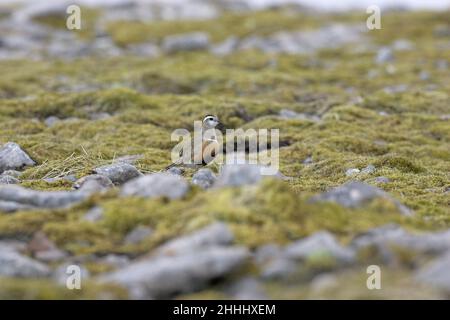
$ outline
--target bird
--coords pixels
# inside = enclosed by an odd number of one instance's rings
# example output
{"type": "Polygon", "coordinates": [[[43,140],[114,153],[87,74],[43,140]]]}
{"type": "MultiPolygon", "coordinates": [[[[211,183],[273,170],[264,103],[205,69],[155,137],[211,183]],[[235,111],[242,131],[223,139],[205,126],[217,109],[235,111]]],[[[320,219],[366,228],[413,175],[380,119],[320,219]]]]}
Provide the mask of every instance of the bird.
{"type": "MultiPolygon", "coordinates": [[[[191,165],[192,163],[196,166],[202,165],[206,165],[212,162],[216,156],[220,146],[216,136],[215,129],[221,129],[222,125],[219,120],[218,116],[209,114],[203,118],[202,125],[202,137],[201,152],[196,152],[196,148],[192,148],[193,152],[191,152],[191,165]]],[[[183,149],[181,149],[179,154],[180,158],[165,168],[165,172],[166,171],[173,167],[183,165],[187,165],[183,163],[183,149]]]]}

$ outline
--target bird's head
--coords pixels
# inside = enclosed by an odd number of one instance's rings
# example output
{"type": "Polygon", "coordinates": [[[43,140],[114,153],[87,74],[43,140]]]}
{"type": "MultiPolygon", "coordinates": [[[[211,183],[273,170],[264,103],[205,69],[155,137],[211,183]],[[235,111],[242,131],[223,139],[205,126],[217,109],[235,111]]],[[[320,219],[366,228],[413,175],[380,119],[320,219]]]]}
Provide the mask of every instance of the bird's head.
{"type": "Polygon", "coordinates": [[[213,115],[206,115],[203,120],[203,128],[206,129],[212,129],[219,125],[220,123],[219,119],[217,116],[213,115]]]}

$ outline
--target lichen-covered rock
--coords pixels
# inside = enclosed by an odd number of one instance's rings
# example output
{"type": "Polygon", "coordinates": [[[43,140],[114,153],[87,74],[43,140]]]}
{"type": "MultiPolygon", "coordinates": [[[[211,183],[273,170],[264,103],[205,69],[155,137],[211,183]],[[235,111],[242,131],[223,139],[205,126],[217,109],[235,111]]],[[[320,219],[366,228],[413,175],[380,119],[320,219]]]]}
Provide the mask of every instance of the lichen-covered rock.
{"type": "Polygon", "coordinates": [[[213,223],[191,234],[171,240],[158,248],[156,253],[163,254],[183,254],[191,251],[195,252],[211,246],[223,246],[231,244],[234,238],[233,235],[225,223],[213,223]]]}
{"type": "Polygon", "coordinates": [[[245,248],[239,247],[211,247],[200,251],[189,252],[185,254],[170,256],[160,256],[156,258],[149,258],[133,263],[126,267],[117,271],[101,277],[100,281],[119,284],[128,288],[131,298],[140,299],[168,298],[175,294],[191,292],[202,288],[212,280],[225,276],[232,272],[242,265],[250,255],[245,248]]]}
{"type": "Polygon", "coordinates": [[[34,277],[32,278],[47,277],[50,273],[50,269],[45,265],[37,261],[25,256],[18,253],[12,250],[0,250],[0,276],[7,277],[16,277],[27,278],[34,277]]]}
{"type": "Polygon", "coordinates": [[[173,53],[181,51],[206,50],[209,46],[209,37],[207,33],[201,32],[194,32],[192,33],[176,35],[172,35],[165,38],[162,45],[163,50],[168,53],[173,53]]]}
{"type": "Polygon", "coordinates": [[[20,169],[26,166],[33,166],[36,164],[20,147],[20,146],[12,142],[8,142],[0,148],[0,174],[7,170],[13,170],[20,169]]]}
{"type": "Polygon", "coordinates": [[[137,196],[150,198],[165,197],[172,199],[178,199],[184,196],[189,191],[189,185],[182,177],[166,173],[156,173],[149,175],[143,176],[132,180],[126,183],[123,187],[121,193],[124,196],[137,196]]]}
{"type": "Polygon", "coordinates": [[[133,165],[123,162],[118,162],[110,165],[103,166],[98,168],[94,169],[94,173],[108,177],[115,185],[120,185],[128,181],[143,175],[133,165]]]}
{"type": "Polygon", "coordinates": [[[282,118],[287,119],[303,120],[307,120],[316,122],[320,121],[320,117],[313,115],[302,113],[298,113],[292,110],[287,109],[283,109],[279,112],[279,116],[282,118]]]}
{"type": "Polygon", "coordinates": [[[312,198],[312,202],[323,201],[335,202],[345,207],[354,208],[359,207],[368,202],[376,198],[384,198],[395,203],[401,214],[408,216],[413,215],[413,212],[408,208],[377,187],[372,186],[363,182],[353,181],[335,188],[325,193],[316,196],[312,198]]]}
{"type": "Polygon", "coordinates": [[[305,260],[317,254],[326,254],[334,258],[340,262],[348,263],[353,261],[355,257],[353,251],[340,245],[336,240],[333,235],[326,231],[318,232],[304,239],[299,240],[289,245],[285,250],[285,257],[296,260],[305,260]]]}
{"type": "Polygon", "coordinates": [[[201,169],[199,170],[193,175],[192,180],[192,184],[197,185],[204,189],[207,189],[213,186],[214,182],[216,181],[216,177],[213,172],[209,169],[205,168],[207,169],[201,169]]]}

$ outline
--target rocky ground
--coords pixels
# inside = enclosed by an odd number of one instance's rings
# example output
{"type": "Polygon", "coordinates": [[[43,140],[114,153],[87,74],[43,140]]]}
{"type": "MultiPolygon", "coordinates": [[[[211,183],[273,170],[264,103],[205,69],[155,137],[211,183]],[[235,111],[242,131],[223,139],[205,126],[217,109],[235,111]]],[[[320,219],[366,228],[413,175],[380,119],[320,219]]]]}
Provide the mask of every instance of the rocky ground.
{"type": "Polygon", "coordinates": [[[2,6],[0,15],[0,298],[35,299],[183,298],[286,299],[324,298],[343,299],[374,298],[450,298],[450,24],[448,11],[390,11],[383,13],[383,29],[370,31],[365,28],[366,12],[324,13],[297,6],[256,9],[245,1],[192,1],[187,5],[134,5],[132,1],[117,2],[115,6],[82,8],[82,31],[65,30],[65,5],[2,6]],[[280,128],[280,174],[271,178],[260,176],[258,167],[247,165],[163,171],[170,162],[171,132],[177,128],[192,129],[193,121],[213,112],[228,128],[280,128]],[[74,264],[82,266],[82,290],[66,289],[66,266],[74,264]],[[382,274],[382,290],[367,290],[367,266],[379,264],[382,274]]]}

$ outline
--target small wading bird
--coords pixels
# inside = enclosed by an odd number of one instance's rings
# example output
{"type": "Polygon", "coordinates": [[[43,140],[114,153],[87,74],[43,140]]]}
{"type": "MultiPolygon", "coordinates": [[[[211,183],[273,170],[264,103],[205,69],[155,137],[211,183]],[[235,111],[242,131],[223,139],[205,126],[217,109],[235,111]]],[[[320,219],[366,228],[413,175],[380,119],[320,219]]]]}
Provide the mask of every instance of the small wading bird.
{"type": "MultiPolygon", "coordinates": [[[[221,129],[222,125],[220,122],[218,117],[214,115],[206,115],[203,120],[202,125],[202,137],[201,149],[197,150],[194,148],[192,148],[190,165],[198,166],[199,165],[206,165],[212,161],[213,161],[215,156],[216,156],[220,146],[215,133],[215,129],[221,129]]],[[[185,165],[183,155],[183,149],[179,152],[180,158],[170,165],[164,169],[167,170],[173,167],[178,166],[185,165]]]]}

